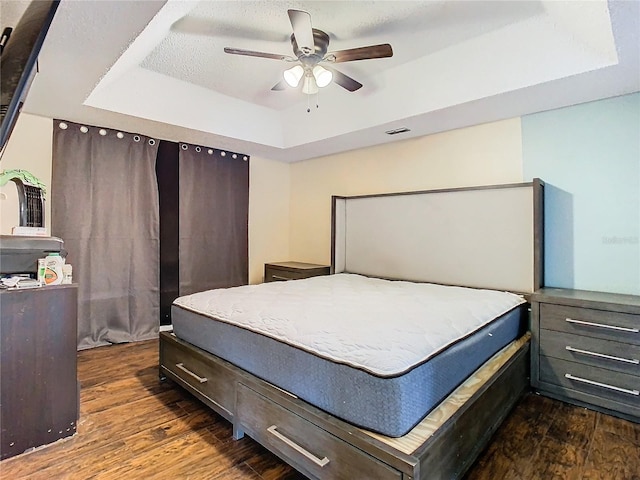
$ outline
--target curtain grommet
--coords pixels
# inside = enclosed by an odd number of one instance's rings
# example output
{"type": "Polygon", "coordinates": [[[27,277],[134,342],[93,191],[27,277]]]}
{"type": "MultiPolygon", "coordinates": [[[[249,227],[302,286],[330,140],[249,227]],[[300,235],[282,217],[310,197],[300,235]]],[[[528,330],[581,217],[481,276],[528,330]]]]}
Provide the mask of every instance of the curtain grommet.
{"type": "Polygon", "coordinates": [[[139,135],[135,135],[134,134],[133,139],[135,142],[140,142],[141,138],[139,135]]]}
{"type": "Polygon", "coordinates": [[[156,144],[156,140],[154,139],[149,139],[148,142],[149,145],[154,146],[156,144]]]}

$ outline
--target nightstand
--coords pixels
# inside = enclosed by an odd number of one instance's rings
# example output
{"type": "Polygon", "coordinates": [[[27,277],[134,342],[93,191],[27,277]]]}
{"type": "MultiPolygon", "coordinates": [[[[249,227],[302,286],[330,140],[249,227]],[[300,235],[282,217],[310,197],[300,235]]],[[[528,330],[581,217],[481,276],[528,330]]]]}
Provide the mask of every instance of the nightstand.
{"type": "Polygon", "coordinates": [[[542,394],[640,423],[640,297],[636,296],[574,290],[544,288],[531,297],[532,363],[531,381],[534,389],[542,394]]]}
{"type": "Polygon", "coordinates": [[[330,266],[298,262],[278,262],[274,263],[266,263],[265,265],[264,282],[283,281],[308,278],[316,276],[327,275],[330,273],[330,266]]]}

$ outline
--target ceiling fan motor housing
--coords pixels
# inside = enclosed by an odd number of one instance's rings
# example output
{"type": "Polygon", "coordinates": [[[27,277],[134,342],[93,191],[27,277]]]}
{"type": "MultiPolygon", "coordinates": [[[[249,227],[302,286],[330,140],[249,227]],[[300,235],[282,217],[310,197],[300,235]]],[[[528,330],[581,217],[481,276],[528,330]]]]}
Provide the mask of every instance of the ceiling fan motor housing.
{"type": "Polygon", "coordinates": [[[329,43],[329,35],[322,31],[314,28],[313,30],[314,46],[314,52],[306,52],[299,48],[294,34],[291,35],[291,42],[294,54],[303,65],[308,66],[313,66],[320,62],[324,57],[326,55],[329,43]]]}

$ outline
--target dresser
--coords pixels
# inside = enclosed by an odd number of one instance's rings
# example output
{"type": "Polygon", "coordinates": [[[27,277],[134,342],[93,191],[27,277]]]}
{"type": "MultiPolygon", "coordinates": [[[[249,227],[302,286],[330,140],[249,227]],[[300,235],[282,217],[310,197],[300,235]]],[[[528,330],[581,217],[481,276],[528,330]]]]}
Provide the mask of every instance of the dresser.
{"type": "Polygon", "coordinates": [[[326,265],[322,265],[299,262],[275,262],[273,263],[265,263],[264,282],[281,281],[300,279],[323,275],[328,275],[330,272],[330,267],[326,265]]]}
{"type": "Polygon", "coordinates": [[[0,460],[75,434],[79,415],[79,387],[77,379],[77,285],[60,285],[29,289],[0,291],[0,367],[1,371],[0,410],[0,460]]]}
{"type": "Polygon", "coordinates": [[[640,297],[636,296],[564,289],[544,288],[531,297],[532,365],[531,380],[533,388],[542,394],[640,423],[640,297]]]}

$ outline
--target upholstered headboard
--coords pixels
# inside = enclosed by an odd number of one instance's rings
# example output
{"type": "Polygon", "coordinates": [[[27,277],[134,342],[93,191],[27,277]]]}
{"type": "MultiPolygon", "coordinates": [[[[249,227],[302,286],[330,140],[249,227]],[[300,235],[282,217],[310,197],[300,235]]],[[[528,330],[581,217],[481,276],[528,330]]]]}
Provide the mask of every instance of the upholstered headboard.
{"type": "Polygon", "coordinates": [[[332,201],[332,273],[348,272],[393,279],[399,279],[530,293],[543,286],[543,182],[538,179],[528,183],[348,197],[333,196],[332,201]]]}

